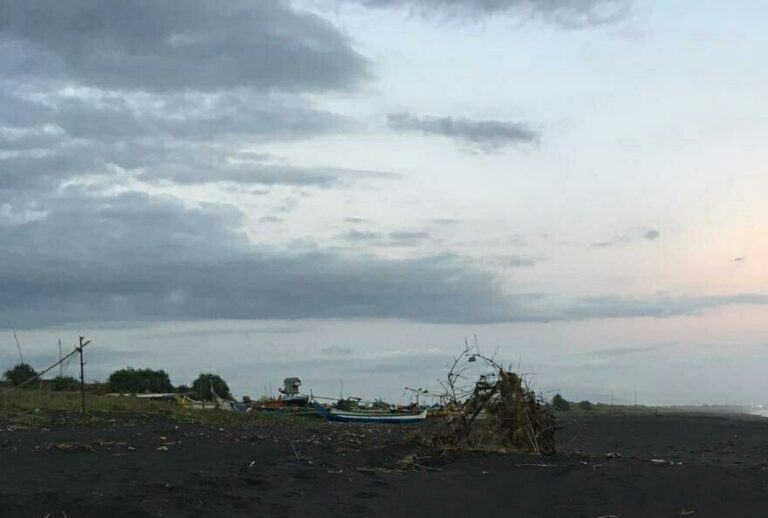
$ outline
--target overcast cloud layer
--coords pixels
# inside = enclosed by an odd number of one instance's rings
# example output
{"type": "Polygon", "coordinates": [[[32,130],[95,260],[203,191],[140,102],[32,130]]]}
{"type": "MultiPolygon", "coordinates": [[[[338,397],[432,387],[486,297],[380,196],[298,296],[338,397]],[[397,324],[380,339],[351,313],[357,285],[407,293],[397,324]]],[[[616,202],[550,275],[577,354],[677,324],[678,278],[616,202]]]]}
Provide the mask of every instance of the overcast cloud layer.
{"type": "Polygon", "coordinates": [[[172,0],[159,2],[150,0],[104,2],[97,0],[75,0],[64,2],[49,0],[14,1],[4,0],[0,5],[0,30],[4,37],[2,70],[20,77],[72,80],[99,87],[161,92],[174,91],[214,91],[245,86],[265,90],[311,91],[351,87],[365,74],[366,60],[351,48],[346,38],[324,19],[294,11],[287,2],[235,0],[222,4],[199,0],[172,0]]]}
{"type": "MultiPolygon", "coordinates": [[[[386,200],[388,186],[408,181],[405,174],[380,165],[352,144],[339,151],[296,147],[313,139],[356,138],[374,133],[381,120],[356,119],[354,107],[335,111],[349,97],[372,95],[364,89],[376,80],[376,63],[359,51],[352,37],[328,20],[281,1],[153,1],[0,1],[0,312],[18,325],[39,326],[65,322],[170,319],[392,318],[416,321],[489,323],[687,315],[730,304],[766,305],[766,296],[744,288],[710,296],[679,289],[664,295],[623,292],[589,295],[516,287],[508,268],[534,269],[545,262],[541,253],[498,248],[501,240],[470,229],[464,243],[450,230],[431,228],[436,220],[458,228],[465,222],[430,208],[441,201],[441,166],[423,165],[435,177],[402,188],[402,194],[423,196],[408,207],[424,207],[424,221],[377,228],[375,219],[399,214],[372,211],[371,220],[344,213],[333,229],[314,224],[324,211],[303,216],[307,229],[297,248],[262,228],[283,223],[283,215],[248,210],[257,197],[292,199],[281,210],[290,214],[303,200],[326,194],[325,211],[364,211],[366,204],[354,202],[363,190],[386,200]],[[476,245],[481,253],[460,253],[476,245]],[[484,258],[483,245],[496,248],[484,258]]],[[[386,122],[406,152],[387,153],[404,159],[420,154],[408,148],[409,132],[449,138],[460,144],[503,156],[519,145],[538,144],[542,136],[527,123],[450,115],[430,116],[418,108],[390,114],[386,122]]],[[[601,24],[625,12],[625,1],[368,0],[364,6],[491,14],[507,13],[577,25],[601,24]]],[[[661,241],[660,230],[636,226],[634,230],[583,248],[609,248],[661,241]]],[[[465,167],[472,174],[482,174],[483,167],[465,167]]],[[[394,162],[412,173],[418,167],[394,162]]]]}
{"type": "Polygon", "coordinates": [[[501,291],[495,275],[454,256],[434,256],[411,260],[385,260],[369,256],[347,257],[331,252],[295,253],[252,243],[243,229],[244,215],[234,207],[215,205],[190,206],[178,200],[133,193],[105,197],[69,189],[44,203],[45,213],[29,221],[0,226],[0,263],[4,266],[0,274],[0,311],[18,325],[35,326],[84,320],[100,321],[186,319],[396,318],[417,321],[455,323],[534,322],[649,316],[664,317],[696,313],[727,304],[768,304],[768,297],[757,294],[700,297],[659,295],[644,297],[607,296],[571,299],[542,294],[511,294],[501,291]]]}

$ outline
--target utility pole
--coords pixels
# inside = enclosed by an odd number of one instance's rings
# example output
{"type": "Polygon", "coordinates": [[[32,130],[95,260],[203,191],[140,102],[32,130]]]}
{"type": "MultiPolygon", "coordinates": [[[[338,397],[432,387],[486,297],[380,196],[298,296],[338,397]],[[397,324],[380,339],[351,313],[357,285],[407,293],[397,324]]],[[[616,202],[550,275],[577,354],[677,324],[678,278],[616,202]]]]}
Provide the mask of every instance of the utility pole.
{"type": "Polygon", "coordinates": [[[81,393],[81,410],[84,415],[85,412],[85,392],[84,371],[83,348],[91,342],[89,341],[84,341],[84,336],[79,336],[79,345],[76,349],[79,354],[80,364],[80,371],[81,393]]]}
{"type": "Polygon", "coordinates": [[[23,365],[25,363],[23,357],[20,345],[15,328],[12,328],[12,332],[14,337],[20,359],[20,361],[23,365]]]}
{"type": "Polygon", "coordinates": [[[63,378],[63,368],[62,353],[61,340],[59,337],[58,341],[59,355],[59,368],[60,372],[59,376],[63,378]]]}

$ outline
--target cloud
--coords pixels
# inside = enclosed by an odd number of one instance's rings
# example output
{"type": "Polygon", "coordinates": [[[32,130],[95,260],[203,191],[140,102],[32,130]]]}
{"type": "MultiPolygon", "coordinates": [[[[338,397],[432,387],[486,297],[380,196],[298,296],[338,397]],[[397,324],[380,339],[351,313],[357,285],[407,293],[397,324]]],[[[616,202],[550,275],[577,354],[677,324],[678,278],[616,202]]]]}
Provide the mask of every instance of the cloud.
{"type": "Polygon", "coordinates": [[[131,193],[105,197],[73,189],[46,202],[49,212],[45,218],[0,228],[0,239],[6,244],[0,252],[0,310],[15,322],[113,321],[155,319],[236,319],[369,317],[423,319],[457,318],[468,306],[484,306],[490,312],[499,293],[491,280],[493,275],[467,267],[454,257],[443,256],[401,261],[386,260],[368,256],[348,257],[328,252],[293,253],[251,243],[244,231],[244,215],[234,207],[214,205],[189,206],[175,199],[131,193]]]}
{"type": "Polygon", "coordinates": [[[325,347],[320,349],[321,354],[331,356],[338,356],[342,357],[351,355],[352,349],[348,347],[334,346],[325,347]]]}
{"type": "Polygon", "coordinates": [[[249,151],[254,139],[261,141],[295,139],[344,130],[350,126],[344,118],[310,108],[300,102],[259,95],[217,94],[171,95],[106,93],[87,90],[63,93],[57,90],[44,90],[36,93],[0,92],[0,151],[0,167],[5,173],[0,179],[0,189],[50,190],[71,179],[91,175],[131,176],[150,183],[162,181],[183,184],[225,182],[244,184],[315,186],[321,187],[348,186],[361,178],[393,178],[392,174],[337,168],[310,168],[281,163],[277,157],[249,151]]]}
{"type": "Polygon", "coordinates": [[[192,163],[189,156],[177,163],[169,164],[165,167],[156,167],[139,174],[138,178],[149,182],[166,181],[178,184],[199,184],[225,182],[240,184],[279,185],[329,187],[348,186],[360,179],[390,179],[398,177],[392,173],[336,168],[311,168],[274,164],[266,164],[255,161],[249,161],[234,163],[223,160],[218,162],[209,160],[210,154],[196,163],[192,163]]]}
{"type": "Polygon", "coordinates": [[[648,230],[643,236],[643,240],[644,239],[651,241],[658,239],[660,235],[659,231],[652,229],[648,230]]]}
{"type": "Polygon", "coordinates": [[[469,17],[488,16],[496,14],[510,14],[524,21],[539,20],[567,27],[583,27],[599,25],[615,22],[626,16],[632,5],[632,0],[346,0],[358,2],[371,7],[393,7],[406,8],[424,17],[469,17]]]}
{"type": "Polygon", "coordinates": [[[362,231],[353,229],[339,237],[347,241],[358,242],[365,242],[377,240],[381,238],[381,234],[377,232],[369,231],[362,231]]]}
{"type": "Polygon", "coordinates": [[[538,133],[530,129],[526,124],[495,121],[477,121],[461,118],[424,116],[420,117],[407,113],[391,113],[387,120],[390,128],[401,131],[417,131],[428,134],[446,136],[485,151],[493,151],[508,145],[517,144],[534,144],[538,142],[540,137],[538,133]]]}
{"type": "Polygon", "coordinates": [[[733,259],[734,262],[742,262],[746,260],[746,256],[738,256],[733,259]]]}
{"type": "Polygon", "coordinates": [[[363,230],[351,229],[351,230],[337,237],[349,242],[365,243],[377,246],[394,247],[410,247],[417,246],[431,237],[428,232],[420,231],[395,231],[387,233],[363,230]]]}
{"type": "Polygon", "coordinates": [[[60,89],[55,85],[51,84],[32,91],[20,87],[0,93],[0,120],[6,126],[0,134],[0,140],[7,149],[25,149],[53,144],[68,139],[82,139],[104,143],[120,142],[129,139],[152,139],[171,138],[198,141],[246,136],[250,139],[282,140],[308,137],[350,129],[354,124],[347,118],[328,112],[315,109],[299,98],[246,92],[190,93],[173,93],[155,94],[99,91],[90,88],[60,89]],[[42,135],[47,139],[37,144],[42,135]]]}
{"type": "MultiPolygon", "coordinates": [[[[30,219],[17,218],[0,226],[0,313],[19,326],[46,325],[63,322],[228,319],[380,318],[449,323],[536,322],[606,318],[663,317],[694,314],[731,304],[768,304],[768,296],[759,293],[699,296],[606,296],[569,299],[559,295],[507,293],[496,274],[479,268],[457,256],[435,255],[394,261],[369,255],[351,256],[318,248],[316,252],[300,253],[252,242],[245,232],[247,217],[233,206],[218,204],[188,204],[172,197],[134,193],[104,195],[70,187],[45,200],[35,201],[46,209],[45,215],[30,219]]],[[[12,206],[11,213],[24,209],[20,206],[12,206]]]]}
{"type": "Polygon", "coordinates": [[[292,91],[316,91],[351,88],[367,75],[367,62],[335,27],[320,17],[295,11],[287,2],[272,0],[234,0],[221,4],[200,0],[121,0],[110,2],[95,0],[32,0],[25,2],[1,0],[0,35],[4,57],[0,70],[7,75],[74,81],[109,89],[163,92],[174,91],[212,91],[241,88],[292,91]]]}
{"type": "Polygon", "coordinates": [[[421,240],[429,238],[429,233],[421,231],[396,231],[389,234],[390,239],[397,240],[421,240]]]}
{"type": "Polygon", "coordinates": [[[660,237],[660,231],[653,229],[647,229],[640,227],[624,234],[617,235],[610,239],[605,241],[595,242],[591,246],[595,248],[608,248],[624,246],[639,240],[654,241],[658,240],[660,237]]]}

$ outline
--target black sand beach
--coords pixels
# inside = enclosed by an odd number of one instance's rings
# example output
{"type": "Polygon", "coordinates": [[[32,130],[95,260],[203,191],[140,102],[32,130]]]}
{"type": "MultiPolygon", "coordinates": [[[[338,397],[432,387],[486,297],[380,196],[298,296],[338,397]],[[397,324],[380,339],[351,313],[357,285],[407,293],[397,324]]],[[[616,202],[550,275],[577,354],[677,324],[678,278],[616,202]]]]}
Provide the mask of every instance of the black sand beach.
{"type": "Polygon", "coordinates": [[[150,420],[103,417],[95,423],[77,424],[53,415],[46,426],[27,426],[0,420],[0,517],[83,517],[296,516],[441,516],[604,517],[760,517],[768,515],[768,419],[718,416],[652,415],[644,416],[581,416],[562,419],[557,456],[438,452],[409,441],[412,428],[333,424],[318,421],[287,423],[272,419],[234,426],[179,424],[161,417],[150,420]]]}

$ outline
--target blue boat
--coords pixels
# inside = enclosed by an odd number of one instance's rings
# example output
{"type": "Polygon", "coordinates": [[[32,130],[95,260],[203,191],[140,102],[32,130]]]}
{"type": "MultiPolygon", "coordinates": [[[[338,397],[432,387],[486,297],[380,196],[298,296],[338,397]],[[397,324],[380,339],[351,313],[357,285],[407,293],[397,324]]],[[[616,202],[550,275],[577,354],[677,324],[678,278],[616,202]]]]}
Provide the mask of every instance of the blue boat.
{"type": "Polygon", "coordinates": [[[428,413],[426,409],[419,413],[399,413],[393,412],[389,413],[377,412],[364,412],[346,411],[335,409],[330,409],[316,403],[312,406],[316,411],[325,417],[328,421],[339,422],[373,423],[390,424],[410,424],[422,422],[426,419],[428,413]]]}

